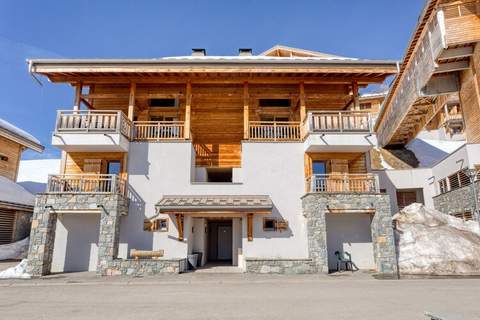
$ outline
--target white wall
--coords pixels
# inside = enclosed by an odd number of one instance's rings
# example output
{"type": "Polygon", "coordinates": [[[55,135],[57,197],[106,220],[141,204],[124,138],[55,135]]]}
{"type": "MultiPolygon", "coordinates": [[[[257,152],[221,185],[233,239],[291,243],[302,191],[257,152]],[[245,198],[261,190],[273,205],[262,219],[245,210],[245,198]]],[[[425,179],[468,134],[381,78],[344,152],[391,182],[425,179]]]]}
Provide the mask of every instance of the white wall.
{"type": "Polygon", "coordinates": [[[242,253],[242,222],[240,218],[233,218],[232,221],[232,265],[235,266],[241,266],[240,262],[242,253]]]}
{"type": "Polygon", "coordinates": [[[344,214],[326,214],[327,238],[328,262],[329,270],[336,270],[336,265],[337,259],[335,255],[335,251],[346,251],[351,254],[352,260],[359,269],[374,269],[375,267],[373,252],[373,248],[371,236],[371,219],[369,215],[365,214],[351,213],[353,214],[346,213],[344,214]]]}
{"type": "Polygon", "coordinates": [[[89,271],[96,271],[98,252],[98,242],[100,223],[100,214],[89,213],[87,214],[84,213],[59,215],[56,226],[51,272],[58,272],[89,271]]]}
{"type": "Polygon", "coordinates": [[[242,143],[242,169],[243,183],[225,184],[191,183],[192,172],[193,150],[190,142],[184,143],[131,143],[130,148],[128,166],[130,187],[138,196],[138,200],[131,203],[129,215],[122,221],[121,232],[121,242],[132,248],[141,249],[165,249],[165,257],[185,257],[188,251],[188,219],[185,219],[185,242],[177,241],[178,232],[172,215],[169,224],[169,232],[143,232],[143,222],[144,216],[150,217],[155,215],[155,204],[165,195],[269,195],[274,203],[273,216],[282,218],[289,221],[289,230],[282,232],[263,232],[263,216],[256,216],[254,220],[254,241],[248,242],[246,238],[246,219],[242,219],[243,225],[242,256],[251,257],[306,258],[308,254],[305,220],[302,214],[301,197],[304,193],[304,160],[302,143],[242,143]]]}
{"type": "Polygon", "coordinates": [[[198,262],[202,267],[206,263],[207,253],[207,249],[208,239],[206,231],[206,219],[202,218],[193,218],[193,231],[192,252],[202,252],[202,261],[198,262]]]}

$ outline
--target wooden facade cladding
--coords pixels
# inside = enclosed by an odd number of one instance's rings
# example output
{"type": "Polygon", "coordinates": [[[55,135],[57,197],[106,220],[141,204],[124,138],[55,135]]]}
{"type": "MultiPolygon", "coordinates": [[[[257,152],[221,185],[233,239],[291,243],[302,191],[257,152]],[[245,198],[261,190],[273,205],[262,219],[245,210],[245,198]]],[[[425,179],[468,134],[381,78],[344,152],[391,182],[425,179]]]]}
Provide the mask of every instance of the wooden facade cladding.
{"type": "Polygon", "coordinates": [[[22,145],[10,140],[0,136],[0,176],[3,176],[15,182],[17,177],[18,171],[19,163],[23,149],[22,145]]]}
{"type": "Polygon", "coordinates": [[[115,152],[71,152],[66,154],[66,158],[60,171],[65,174],[89,174],[93,173],[98,174],[107,174],[108,161],[116,161],[120,162],[120,176],[125,175],[127,170],[126,167],[127,166],[125,153],[115,152]]]}
{"type": "Polygon", "coordinates": [[[377,122],[376,128],[379,144],[383,146],[390,144],[404,144],[409,141],[428,124],[429,119],[432,119],[431,110],[435,105],[435,99],[440,96],[458,92],[458,73],[469,68],[469,60],[472,54],[472,48],[480,38],[480,8],[479,1],[447,1],[429,0],[408,48],[399,74],[393,83],[377,122]]]}
{"type": "Polygon", "coordinates": [[[466,140],[470,143],[480,143],[480,77],[480,46],[476,46],[474,54],[470,62],[470,69],[462,72],[460,76],[461,81],[460,100],[464,117],[465,127],[465,134],[466,140]]]}

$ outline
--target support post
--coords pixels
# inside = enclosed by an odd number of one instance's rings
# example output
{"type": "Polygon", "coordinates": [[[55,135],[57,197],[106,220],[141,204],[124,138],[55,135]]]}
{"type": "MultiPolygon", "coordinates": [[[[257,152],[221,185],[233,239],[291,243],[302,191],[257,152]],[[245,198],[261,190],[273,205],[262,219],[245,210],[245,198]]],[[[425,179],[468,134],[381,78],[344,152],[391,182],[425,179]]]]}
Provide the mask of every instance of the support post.
{"type": "Polygon", "coordinates": [[[305,93],[304,82],[300,82],[299,86],[299,90],[300,94],[299,94],[300,114],[300,134],[302,139],[305,137],[306,133],[306,121],[305,123],[306,115],[306,100],[305,93]]]}
{"type": "Polygon", "coordinates": [[[247,233],[248,241],[253,241],[253,214],[251,213],[250,212],[247,216],[247,233]]]}
{"type": "Polygon", "coordinates": [[[133,81],[130,85],[129,101],[128,110],[128,119],[131,121],[135,120],[134,119],[135,101],[136,89],[136,83],[133,83],[133,81]]]}
{"type": "Polygon", "coordinates": [[[352,84],[352,89],[354,106],[354,110],[359,111],[360,109],[359,95],[359,91],[358,82],[356,81],[355,80],[352,84]]]}
{"type": "Polygon", "coordinates": [[[184,239],[184,232],[183,219],[183,215],[181,214],[175,214],[178,231],[178,239],[179,241],[183,241],[184,239]]]}
{"type": "Polygon", "coordinates": [[[186,95],[185,116],[185,131],[184,133],[187,140],[191,138],[190,128],[191,126],[191,101],[192,97],[191,88],[191,83],[187,81],[186,88],[186,95]]]}
{"type": "Polygon", "coordinates": [[[81,100],[82,90],[83,86],[81,82],[79,82],[75,84],[75,94],[73,110],[78,111],[80,110],[80,106],[81,100]]]}
{"type": "Polygon", "coordinates": [[[244,125],[244,138],[245,140],[249,139],[249,99],[248,82],[244,82],[243,89],[243,99],[244,107],[243,111],[244,125]]]}

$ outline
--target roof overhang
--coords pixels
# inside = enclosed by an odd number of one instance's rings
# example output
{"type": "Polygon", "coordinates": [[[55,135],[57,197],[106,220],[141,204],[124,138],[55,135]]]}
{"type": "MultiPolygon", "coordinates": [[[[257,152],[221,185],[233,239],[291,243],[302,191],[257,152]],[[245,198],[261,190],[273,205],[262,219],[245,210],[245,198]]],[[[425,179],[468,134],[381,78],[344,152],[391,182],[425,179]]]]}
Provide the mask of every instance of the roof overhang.
{"type": "Polygon", "coordinates": [[[165,195],[155,206],[158,213],[180,213],[184,214],[193,213],[219,213],[230,212],[239,213],[271,213],[273,208],[273,204],[269,196],[261,195],[189,195],[185,196],[181,195],[165,195]]]}
{"type": "Polygon", "coordinates": [[[0,127],[0,135],[25,147],[33,150],[40,153],[44,151],[44,146],[15,133],[9,130],[0,127]]]}
{"type": "Polygon", "coordinates": [[[250,57],[187,57],[152,59],[35,59],[27,60],[30,72],[47,76],[52,82],[72,82],[75,78],[86,77],[113,76],[118,77],[147,76],[151,79],[161,76],[181,76],[204,75],[216,76],[223,75],[232,75],[249,76],[286,74],[294,76],[303,75],[318,76],[338,76],[379,78],[374,82],[382,81],[388,76],[397,73],[397,61],[341,59],[334,59],[310,57],[287,58],[277,57],[264,57],[254,56],[250,57]]]}

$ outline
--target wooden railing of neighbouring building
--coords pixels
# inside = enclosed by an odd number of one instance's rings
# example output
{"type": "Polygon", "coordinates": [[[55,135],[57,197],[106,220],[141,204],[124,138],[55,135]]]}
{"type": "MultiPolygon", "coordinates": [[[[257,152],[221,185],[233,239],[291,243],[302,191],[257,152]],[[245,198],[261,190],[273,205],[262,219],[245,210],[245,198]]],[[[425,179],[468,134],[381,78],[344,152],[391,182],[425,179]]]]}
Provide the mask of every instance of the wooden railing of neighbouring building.
{"type": "Polygon", "coordinates": [[[61,175],[49,175],[46,193],[65,193],[80,194],[84,193],[103,194],[125,194],[125,181],[115,174],[65,174],[61,175]]]}
{"type": "Polygon", "coordinates": [[[184,130],[185,132],[185,125],[183,121],[133,121],[133,129],[132,140],[137,141],[152,141],[169,140],[173,140],[184,139],[185,137],[184,130]]]}
{"type": "Polygon", "coordinates": [[[61,110],[57,112],[56,126],[55,133],[75,133],[79,132],[86,133],[119,133],[130,139],[132,130],[131,123],[125,115],[120,111],[108,111],[86,110],[61,110]]]}
{"type": "Polygon", "coordinates": [[[249,121],[249,140],[260,141],[301,141],[300,126],[300,122],[290,121],[249,121]]]}
{"type": "Polygon", "coordinates": [[[353,132],[363,132],[370,133],[372,128],[371,123],[371,114],[367,112],[357,111],[350,111],[328,112],[321,111],[317,112],[310,112],[308,115],[308,119],[307,123],[308,127],[308,132],[315,133],[337,132],[341,133],[346,132],[350,133],[353,132]]]}
{"type": "Polygon", "coordinates": [[[378,176],[374,174],[316,174],[306,179],[306,191],[315,193],[319,192],[334,193],[349,192],[372,193],[380,193],[378,176]]]}

